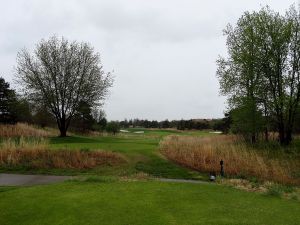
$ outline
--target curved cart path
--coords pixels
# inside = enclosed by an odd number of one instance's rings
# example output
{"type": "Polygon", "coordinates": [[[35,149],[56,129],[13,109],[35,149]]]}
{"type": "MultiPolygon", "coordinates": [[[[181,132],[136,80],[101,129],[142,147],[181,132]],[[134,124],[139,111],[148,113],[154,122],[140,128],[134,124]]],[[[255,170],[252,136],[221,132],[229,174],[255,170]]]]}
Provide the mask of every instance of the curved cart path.
{"type": "Polygon", "coordinates": [[[10,174],[0,173],[0,186],[28,186],[33,185],[48,184],[52,183],[61,182],[69,179],[73,177],[69,176],[63,176],[43,175],[34,175],[14,174],[10,174]]]}
{"type": "MultiPolygon", "coordinates": [[[[64,176],[44,175],[32,175],[16,174],[12,174],[0,173],[0,186],[28,186],[35,185],[48,184],[60,182],[73,178],[72,176],[64,176]]],[[[162,182],[166,182],[185,183],[189,183],[206,184],[211,182],[196,180],[176,179],[160,178],[155,178],[153,179],[162,182]]]]}

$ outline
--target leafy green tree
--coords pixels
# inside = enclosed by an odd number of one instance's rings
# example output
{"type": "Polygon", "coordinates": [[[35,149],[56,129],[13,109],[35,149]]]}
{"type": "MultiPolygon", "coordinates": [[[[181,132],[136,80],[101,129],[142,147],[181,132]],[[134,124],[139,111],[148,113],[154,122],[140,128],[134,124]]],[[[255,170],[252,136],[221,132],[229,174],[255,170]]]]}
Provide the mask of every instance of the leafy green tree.
{"type": "Polygon", "coordinates": [[[14,107],[17,101],[17,99],[15,91],[12,89],[10,89],[10,87],[9,83],[4,80],[4,78],[0,77],[0,123],[13,123],[17,122],[16,117],[15,107],[14,107]]]}
{"type": "Polygon", "coordinates": [[[241,110],[237,110],[235,114],[235,119],[233,123],[243,120],[247,120],[247,126],[252,126],[247,128],[243,126],[244,129],[239,129],[241,130],[250,132],[252,142],[255,142],[257,134],[260,130],[256,122],[257,110],[258,112],[263,85],[258,58],[256,55],[259,50],[259,46],[257,44],[259,34],[256,25],[256,13],[251,14],[247,12],[238,20],[236,27],[229,25],[224,32],[227,37],[227,44],[229,56],[228,59],[221,58],[217,61],[218,65],[217,75],[220,81],[221,93],[229,97],[229,105],[231,109],[237,109],[241,106],[241,110]],[[244,113],[245,109],[247,109],[247,115],[244,113]],[[239,118],[242,116],[247,116],[247,118],[239,118]]]}
{"type": "Polygon", "coordinates": [[[229,130],[231,126],[232,122],[232,113],[231,111],[226,113],[225,112],[225,117],[221,119],[218,119],[214,120],[212,126],[213,130],[220,131],[221,131],[226,134],[229,133],[229,130]]]}
{"type": "Polygon", "coordinates": [[[97,124],[94,124],[93,128],[94,130],[103,131],[105,130],[107,123],[106,115],[104,110],[103,109],[93,108],[92,109],[92,116],[96,123],[97,124]]]}
{"type": "Polygon", "coordinates": [[[233,124],[232,129],[233,133],[237,133],[243,135],[245,139],[252,142],[252,143],[256,143],[257,137],[262,130],[263,128],[263,118],[262,114],[259,110],[255,110],[255,113],[252,111],[255,106],[253,106],[254,102],[246,102],[245,104],[240,106],[232,111],[232,116],[233,124]]]}
{"type": "Polygon", "coordinates": [[[114,135],[120,131],[120,127],[119,122],[115,121],[110,121],[112,122],[108,122],[106,126],[106,131],[109,133],[113,133],[113,135],[114,135]]]}
{"type": "Polygon", "coordinates": [[[300,18],[299,13],[293,6],[284,17],[268,8],[263,8],[258,12],[248,13],[247,11],[239,20],[234,28],[230,24],[225,31],[225,35],[227,35],[228,59],[219,58],[217,75],[219,79],[221,88],[221,93],[228,96],[229,108],[241,113],[235,113],[233,124],[246,119],[243,124],[245,129],[240,129],[251,133],[251,140],[255,143],[255,135],[263,130],[268,138],[268,129],[272,123],[271,119],[274,119],[279,133],[279,139],[281,144],[289,144],[292,139],[292,134],[295,118],[296,111],[299,104],[300,96],[300,34],[300,18]],[[260,122],[263,115],[263,122],[260,122]],[[248,118],[239,118],[244,116],[248,118]]]}
{"type": "Polygon", "coordinates": [[[300,107],[299,105],[297,111],[296,109],[295,121],[294,132],[298,134],[300,133],[300,107]]]}
{"type": "Polygon", "coordinates": [[[177,124],[177,129],[180,130],[185,130],[185,122],[182,118],[177,124]]]}
{"type": "Polygon", "coordinates": [[[75,130],[82,132],[85,132],[93,129],[93,126],[96,122],[92,115],[92,107],[88,103],[81,101],[79,104],[73,119],[72,126],[75,130]]]}
{"type": "Polygon", "coordinates": [[[97,124],[100,130],[100,131],[104,131],[107,125],[107,119],[104,117],[100,119],[97,124]]]}
{"type": "Polygon", "coordinates": [[[16,94],[15,90],[11,89],[9,83],[7,82],[2,78],[0,78],[0,123],[12,123],[21,122],[32,123],[32,113],[31,109],[30,104],[25,98],[16,94]]]}
{"type": "Polygon", "coordinates": [[[17,95],[16,97],[16,101],[15,102],[12,106],[16,121],[19,122],[33,123],[32,107],[31,106],[29,102],[26,98],[17,95]]]}
{"type": "Polygon", "coordinates": [[[44,105],[37,105],[34,110],[33,118],[33,122],[36,124],[37,124],[42,127],[51,126],[51,127],[56,125],[56,122],[54,117],[44,105]]]}
{"type": "Polygon", "coordinates": [[[261,51],[259,52],[262,66],[261,67],[265,77],[271,101],[269,105],[273,113],[279,134],[279,137],[281,144],[289,144],[292,139],[292,135],[296,112],[299,104],[300,96],[300,60],[299,62],[300,54],[300,16],[298,11],[292,6],[285,16],[282,16],[268,9],[261,10],[259,17],[259,32],[261,33],[260,46],[261,51]]]}
{"type": "Polygon", "coordinates": [[[169,120],[165,119],[167,120],[162,121],[161,124],[161,128],[170,128],[170,124],[169,120]]]}

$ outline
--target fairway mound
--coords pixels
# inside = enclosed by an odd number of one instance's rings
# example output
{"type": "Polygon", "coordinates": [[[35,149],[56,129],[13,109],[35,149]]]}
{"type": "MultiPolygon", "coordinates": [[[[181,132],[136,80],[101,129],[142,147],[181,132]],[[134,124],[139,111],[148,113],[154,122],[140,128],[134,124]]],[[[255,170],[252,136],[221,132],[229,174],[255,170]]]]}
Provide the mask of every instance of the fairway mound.
{"type": "Polygon", "coordinates": [[[59,150],[37,149],[19,149],[11,150],[5,149],[7,150],[0,150],[0,167],[7,169],[21,168],[30,169],[89,169],[105,165],[109,165],[111,166],[120,164],[126,161],[119,155],[119,154],[107,151],[90,151],[68,150],[59,150]]]}

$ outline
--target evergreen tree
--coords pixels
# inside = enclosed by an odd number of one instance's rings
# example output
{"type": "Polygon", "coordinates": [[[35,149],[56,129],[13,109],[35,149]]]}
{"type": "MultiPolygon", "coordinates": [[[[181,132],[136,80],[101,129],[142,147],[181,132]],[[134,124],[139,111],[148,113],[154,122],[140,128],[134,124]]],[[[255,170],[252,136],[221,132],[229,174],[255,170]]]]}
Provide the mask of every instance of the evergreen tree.
{"type": "Polygon", "coordinates": [[[17,102],[16,94],[14,90],[12,89],[10,89],[10,87],[9,83],[6,82],[4,78],[0,77],[0,123],[13,123],[17,122],[17,118],[15,106],[17,102]]]}

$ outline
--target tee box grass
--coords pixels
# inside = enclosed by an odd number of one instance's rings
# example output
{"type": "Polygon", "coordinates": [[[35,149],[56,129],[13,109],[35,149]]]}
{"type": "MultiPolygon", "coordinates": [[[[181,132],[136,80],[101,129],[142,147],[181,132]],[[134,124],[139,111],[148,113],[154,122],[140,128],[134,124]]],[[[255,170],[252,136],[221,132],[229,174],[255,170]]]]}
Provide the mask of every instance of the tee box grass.
{"type": "Polygon", "coordinates": [[[300,221],[300,205],[298,201],[281,199],[276,197],[240,191],[229,187],[212,184],[166,183],[155,181],[108,181],[101,182],[88,181],[68,181],[60,184],[40,186],[0,189],[0,225],[7,225],[36,225],[71,224],[76,225],[87,224],[92,225],[96,224],[107,225],[148,225],[169,225],[191,225],[195,224],[212,225],[298,225],[300,221]]]}

